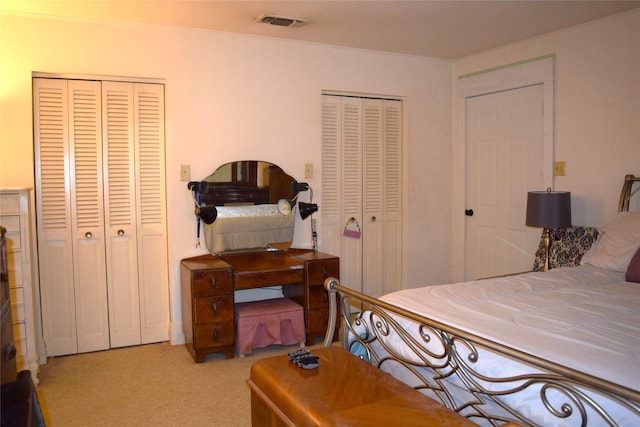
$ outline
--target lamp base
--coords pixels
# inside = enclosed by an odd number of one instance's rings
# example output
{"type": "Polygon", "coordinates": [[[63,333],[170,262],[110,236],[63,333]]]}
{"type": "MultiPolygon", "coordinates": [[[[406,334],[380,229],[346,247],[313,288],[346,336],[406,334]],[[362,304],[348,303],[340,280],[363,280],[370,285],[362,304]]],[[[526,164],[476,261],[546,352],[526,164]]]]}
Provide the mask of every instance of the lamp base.
{"type": "Polygon", "coordinates": [[[545,260],[543,266],[543,271],[548,271],[550,268],[549,259],[551,243],[550,230],[551,229],[545,228],[543,230],[543,243],[545,256],[545,260]]]}

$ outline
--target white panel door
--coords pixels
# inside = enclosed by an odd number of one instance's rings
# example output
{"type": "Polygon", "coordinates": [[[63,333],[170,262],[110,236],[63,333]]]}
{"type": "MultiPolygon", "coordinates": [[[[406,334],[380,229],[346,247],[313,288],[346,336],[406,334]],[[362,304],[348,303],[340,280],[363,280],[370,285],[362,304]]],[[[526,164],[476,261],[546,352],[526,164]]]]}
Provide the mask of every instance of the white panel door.
{"type": "Polygon", "coordinates": [[[534,255],[540,236],[540,230],[525,226],[527,191],[541,189],[543,180],[543,85],[538,85],[474,97],[467,100],[467,194],[466,209],[474,213],[466,217],[466,269],[465,276],[467,280],[526,271],[532,268],[534,255]]]}

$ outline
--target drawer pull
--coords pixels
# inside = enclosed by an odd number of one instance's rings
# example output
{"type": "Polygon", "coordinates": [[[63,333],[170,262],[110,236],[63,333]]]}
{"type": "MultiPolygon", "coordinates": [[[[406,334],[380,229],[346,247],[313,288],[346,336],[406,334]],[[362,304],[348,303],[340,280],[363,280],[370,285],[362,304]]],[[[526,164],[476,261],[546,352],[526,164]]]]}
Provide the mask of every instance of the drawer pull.
{"type": "Polygon", "coordinates": [[[5,362],[7,362],[15,358],[17,354],[17,350],[13,343],[7,343],[9,344],[5,345],[3,357],[5,362]]]}
{"type": "Polygon", "coordinates": [[[214,314],[218,315],[218,302],[217,300],[212,302],[212,307],[214,314]]]}
{"type": "Polygon", "coordinates": [[[218,328],[217,326],[213,328],[213,335],[212,333],[213,339],[214,341],[218,341],[219,335],[219,326],[218,328]]]}
{"type": "Polygon", "coordinates": [[[215,289],[217,285],[216,283],[216,279],[215,276],[212,276],[211,279],[211,284],[212,288],[214,288],[215,289]]]}

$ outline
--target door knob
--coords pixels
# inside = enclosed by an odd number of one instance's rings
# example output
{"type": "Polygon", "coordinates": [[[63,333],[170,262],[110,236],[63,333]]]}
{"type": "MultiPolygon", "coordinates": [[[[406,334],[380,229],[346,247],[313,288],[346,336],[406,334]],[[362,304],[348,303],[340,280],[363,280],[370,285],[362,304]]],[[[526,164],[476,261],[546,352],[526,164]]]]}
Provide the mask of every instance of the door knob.
{"type": "Polygon", "coordinates": [[[124,230],[120,229],[117,231],[117,235],[119,236],[123,236],[125,234],[124,230]]]}
{"type": "Polygon", "coordinates": [[[90,238],[92,237],[92,233],[90,232],[86,232],[85,235],[85,237],[89,239],[90,238]]]}
{"type": "Polygon", "coordinates": [[[465,215],[468,216],[473,216],[474,214],[474,213],[473,209],[466,209],[465,211],[465,215]]]}

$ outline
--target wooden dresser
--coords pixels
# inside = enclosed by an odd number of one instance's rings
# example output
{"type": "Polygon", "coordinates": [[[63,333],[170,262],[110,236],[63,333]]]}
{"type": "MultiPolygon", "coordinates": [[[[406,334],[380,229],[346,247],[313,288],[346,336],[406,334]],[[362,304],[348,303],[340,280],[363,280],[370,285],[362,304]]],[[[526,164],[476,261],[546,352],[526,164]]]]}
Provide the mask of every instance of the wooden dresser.
{"type": "Polygon", "coordinates": [[[203,255],[181,260],[181,288],[183,325],[186,346],[196,362],[203,362],[207,354],[222,351],[227,359],[233,357],[235,341],[235,315],[234,294],[235,290],[241,290],[272,286],[282,286],[284,295],[304,308],[306,342],[310,345],[325,334],[329,314],[328,305],[328,295],[323,286],[326,277],[339,277],[339,257],[305,249],[290,249],[286,251],[271,251],[244,253],[225,255],[203,255]]]}

